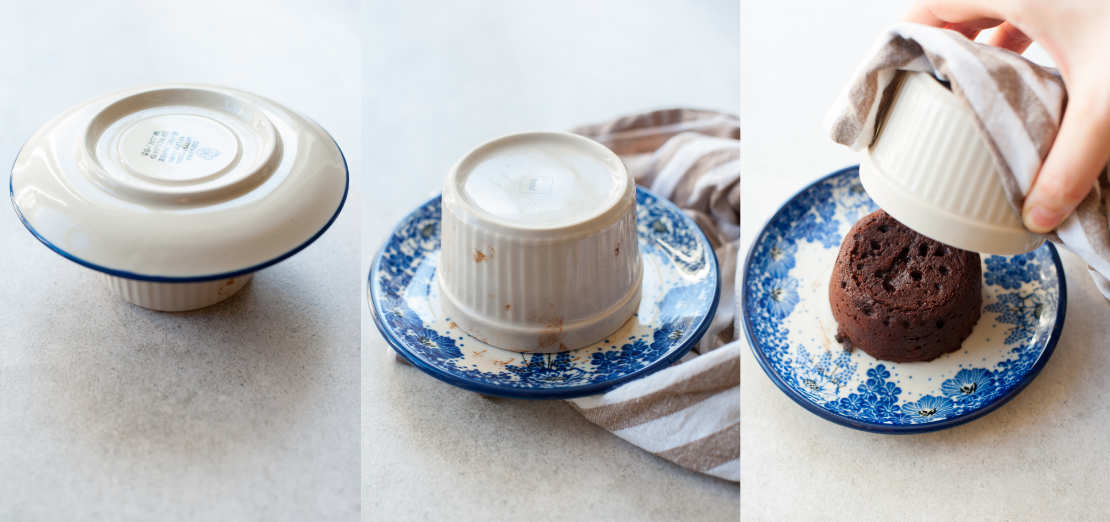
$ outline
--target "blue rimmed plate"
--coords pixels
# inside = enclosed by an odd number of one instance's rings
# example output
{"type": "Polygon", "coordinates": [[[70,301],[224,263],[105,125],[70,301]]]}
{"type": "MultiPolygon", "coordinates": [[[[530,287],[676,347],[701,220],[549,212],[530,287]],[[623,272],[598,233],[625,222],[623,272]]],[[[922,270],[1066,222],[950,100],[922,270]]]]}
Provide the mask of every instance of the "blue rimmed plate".
{"type": "Polygon", "coordinates": [[[641,304],[635,316],[603,341],[581,349],[557,354],[526,354],[495,348],[469,336],[442,313],[434,275],[439,261],[441,205],[439,196],[425,203],[402,220],[385,243],[371,267],[368,283],[369,300],[375,323],[391,346],[416,367],[450,384],[489,395],[525,398],[562,399],[598,393],[666,367],[686,353],[703,336],[711,321],[719,299],[719,276],[715,253],[697,226],[671,203],[637,187],[637,228],[644,267],[641,304]]]}
{"type": "Polygon", "coordinates": [[[983,312],[974,330],[960,349],[929,362],[897,363],[876,360],[861,350],[847,351],[834,339],[837,328],[828,301],[827,286],[842,238],[858,219],[877,208],[860,185],[856,166],[832,173],[802,190],[782,206],[755,239],[745,263],[741,305],[747,338],[758,362],[774,383],[796,402],[821,417],[857,429],[885,433],[908,433],[930,431],[953,426],[986,414],[1016,395],[1035,377],[1052,353],[1064,321],[1066,300],[1064,272],[1056,248],[1047,243],[1033,252],[1015,256],[983,256],[983,312]]]}

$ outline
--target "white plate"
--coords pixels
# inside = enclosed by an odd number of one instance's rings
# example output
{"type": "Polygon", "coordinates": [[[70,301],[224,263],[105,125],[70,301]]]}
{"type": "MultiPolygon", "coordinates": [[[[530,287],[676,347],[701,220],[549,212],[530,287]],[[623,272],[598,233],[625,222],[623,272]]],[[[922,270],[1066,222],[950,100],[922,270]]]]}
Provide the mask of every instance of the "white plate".
{"type": "Polygon", "coordinates": [[[125,279],[162,282],[214,281],[249,273],[289,257],[320,235],[336,217],[347,193],[347,167],[337,144],[319,125],[272,101],[244,91],[207,85],[175,84],[127,90],[102,97],[68,110],[39,129],[22,148],[11,171],[10,190],[14,208],[28,230],[55,252],[90,268],[125,279]]]}

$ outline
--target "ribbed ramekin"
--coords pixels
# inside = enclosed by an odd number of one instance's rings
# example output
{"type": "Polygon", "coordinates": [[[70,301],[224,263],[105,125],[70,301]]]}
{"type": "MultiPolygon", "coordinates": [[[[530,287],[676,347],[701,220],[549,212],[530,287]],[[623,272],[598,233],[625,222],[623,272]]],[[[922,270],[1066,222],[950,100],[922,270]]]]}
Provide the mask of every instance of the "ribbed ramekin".
{"type": "Polygon", "coordinates": [[[182,283],[170,282],[154,282],[123,278],[101,273],[100,277],[113,294],[128,302],[146,308],[160,311],[175,312],[199,309],[218,303],[232,296],[247,284],[252,279],[252,274],[211,281],[182,283]]]}
{"type": "MultiPolygon", "coordinates": [[[[583,347],[603,339],[629,319],[639,306],[642,268],[636,229],[634,183],[619,158],[604,146],[583,137],[564,133],[529,133],[506,136],[483,144],[464,156],[452,169],[445,185],[442,207],[442,254],[437,276],[445,316],[484,343],[519,352],[559,352],[583,347]],[[474,165],[509,149],[526,152],[533,147],[573,153],[579,162],[593,162],[609,176],[608,193],[588,208],[581,207],[550,223],[539,223],[487,211],[467,190],[467,182],[474,165]]],[[[576,175],[547,177],[515,171],[508,190],[525,183],[524,191],[572,189],[576,175]]],[[[516,162],[509,169],[529,169],[527,163],[516,162]]]]}
{"type": "Polygon", "coordinates": [[[1007,198],[996,162],[970,108],[929,73],[903,73],[874,141],[865,153],[860,166],[861,182],[873,200],[895,218],[922,234],[942,242],[962,249],[991,254],[1017,254],[1036,249],[1045,239],[1025,229],[1019,215],[1007,198]]]}

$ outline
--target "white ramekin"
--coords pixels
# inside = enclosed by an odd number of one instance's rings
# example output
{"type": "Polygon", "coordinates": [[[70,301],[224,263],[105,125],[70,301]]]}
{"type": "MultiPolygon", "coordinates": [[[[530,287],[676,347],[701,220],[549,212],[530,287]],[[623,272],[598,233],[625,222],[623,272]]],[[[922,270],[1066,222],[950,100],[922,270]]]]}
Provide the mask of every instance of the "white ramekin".
{"type": "Polygon", "coordinates": [[[1003,187],[998,166],[971,110],[948,89],[927,72],[902,73],[891,102],[878,128],[876,138],[864,154],[860,166],[861,182],[872,199],[892,216],[923,235],[962,249],[990,254],[1016,254],[1036,249],[1045,239],[1025,229],[1019,214],[1009,202],[1003,187]]]}
{"type": "Polygon", "coordinates": [[[194,310],[217,304],[231,297],[246,285],[252,278],[253,274],[211,281],[186,283],[172,282],[155,282],[130,279],[100,273],[101,279],[113,294],[126,301],[139,306],[157,311],[176,312],[194,310]]]}
{"type": "Polygon", "coordinates": [[[518,352],[558,352],[583,347],[603,339],[629,319],[639,306],[642,268],[636,229],[634,183],[620,159],[606,147],[588,139],[568,133],[538,132],[510,135],[483,144],[464,156],[450,171],[444,189],[442,204],[442,254],[437,276],[445,316],[482,342],[518,352]]]}

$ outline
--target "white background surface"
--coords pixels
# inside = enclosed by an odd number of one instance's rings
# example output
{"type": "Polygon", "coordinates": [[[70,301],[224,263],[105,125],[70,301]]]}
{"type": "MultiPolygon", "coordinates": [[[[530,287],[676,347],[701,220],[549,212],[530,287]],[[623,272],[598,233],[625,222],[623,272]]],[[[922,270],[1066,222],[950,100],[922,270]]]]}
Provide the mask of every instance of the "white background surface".
{"type": "MultiPolygon", "coordinates": [[[[377,4],[363,25],[375,24],[365,49],[367,164],[378,181],[366,193],[364,212],[364,269],[396,221],[438,191],[448,169],[461,154],[489,138],[516,131],[567,128],[627,113],[666,106],[692,106],[736,112],[738,101],[738,14],[735,0],[690,2],[636,1],[515,2],[503,0],[472,7],[428,1],[377,4]]],[[[363,509],[384,519],[617,520],[736,520],[741,490],[733,484],[691,473],[652,456],[585,421],[565,403],[485,398],[451,386],[397,362],[363,308],[363,509]]]]}
{"type": "MultiPolygon", "coordinates": [[[[1110,335],[1110,308],[1090,282],[1083,263],[1065,253],[1068,293],[1067,318],[1060,342],[1042,373],[1018,396],[998,410],[969,424],[932,434],[899,436],[869,434],[836,425],[808,413],[775,387],[746,349],[742,365],[742,468],[744,520],[802,520],[825,519],[876,520],[1051,520],[1096,519],[1110,512],[1110,440],[1106,430],[1110,423],[1110,353],[1105,342],[1110,335]]],[[[852,0],[837,2],[780,2],[745,0],[741,6],[743,160],[743,238],[751,241],[768,218],[789,196],[820,176],[857,162],[854,154],[827,139],[821,124],[824,114],[878,34],[901,15],[908,3],[852,0]]],[[[1033,48],[1033,56],[1044,63],[1045,53],[1033,48]]]]}
{"type": "MultiPolygon", "coordinates": [[[[197,312],[170,314],[147,311],[112,298],[93,273],[54,254],[31,237],[9,209],[0,210],[0,455],[0,520],[356,520],[359,502],[358,245],[359,196],[356,187],[339,219],[321,239],[299,254],[258,274],[240,294],[217,306],[197,312]]],[[[45,121],[77,102],[121,88],[164,81],[215,82],[258,92],[315,119],[343,145],[354,175],[361,166],[359,112],[360,86],[357,2],[308,3],[195,1],[184,3],[138,3],[112,9],[105,3],[6,2],[0,25],[0,160],[9,166],[22,142],[45,121]]]]}

